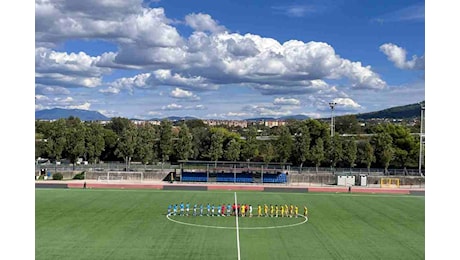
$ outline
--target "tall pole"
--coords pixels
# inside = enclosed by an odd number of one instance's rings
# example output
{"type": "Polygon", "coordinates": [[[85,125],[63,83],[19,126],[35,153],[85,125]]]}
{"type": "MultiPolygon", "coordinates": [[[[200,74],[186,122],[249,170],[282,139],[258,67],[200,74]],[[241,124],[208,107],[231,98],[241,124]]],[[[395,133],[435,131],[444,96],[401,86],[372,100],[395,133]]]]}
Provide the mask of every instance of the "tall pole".
{"type": "Polygon", "coordinates": [[[424,104],[420,103],[421,108],[421,112],[420,129],[420,140],[419,157],[419,173],[422,177],[423,176],[422,171],[422,162],[423,146],[424,138],[423,127],[424,121],[423,123],[424,117],[424,111],[425,109],[424,104]]]}
{"type": "Polygon", "coordinates": [[[330,102],[329,105],[331,109],[331,137],[335,136],[334,135],[334,116],[333,112],[335,107],[337,104],[336,102],[330,102]]]}

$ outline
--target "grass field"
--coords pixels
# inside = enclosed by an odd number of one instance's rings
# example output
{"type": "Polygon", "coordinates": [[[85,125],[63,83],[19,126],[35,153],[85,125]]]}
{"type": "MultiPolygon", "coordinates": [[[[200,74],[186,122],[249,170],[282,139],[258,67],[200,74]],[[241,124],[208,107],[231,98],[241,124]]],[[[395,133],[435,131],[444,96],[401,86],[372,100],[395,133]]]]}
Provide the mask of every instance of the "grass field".
{"type": "Polygon", "coordinates": [[[236,192],[237,202],[255,205],[253,213],[257,214],[257,204],[293,204],[299,206],[299,213],[303,213],[303,205],[308,205],[310,219],[305,223],[304,218],[238,218],[238,230],[236,226],[237,219],[233,217],[171,217],[171,221],[166,217],[167,205],[182,202],[210,204],[234,203],[235,191],[192,191],[65,189],[35,189],[35,259],[239,259],[287,259],[425,259],[425,197],[417,196],[314,193],[302,193],[236,192]]]}

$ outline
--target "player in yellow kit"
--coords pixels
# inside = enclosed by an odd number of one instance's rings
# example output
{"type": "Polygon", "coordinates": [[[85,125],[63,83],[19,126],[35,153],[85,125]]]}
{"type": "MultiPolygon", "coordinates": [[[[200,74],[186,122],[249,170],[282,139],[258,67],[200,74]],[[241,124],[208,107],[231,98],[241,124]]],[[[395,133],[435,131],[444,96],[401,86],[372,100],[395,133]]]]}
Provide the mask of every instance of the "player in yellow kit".
{"type": "Polygon", "coordinates": [[[282,205],[280,205],[281,215],[279,216],[284,217],[284,206],[282,205]]]}
{"type": "Polygon", "coordinates": [[[298,215],[299,210],[297,205],[295,205],[295,216],[297,219],[298,215]]]}
{"type": "Polygon", "coordinates": [[[278,205],[275,205],[275,217],[278,217],[279,209],[278,205]]]}
{"type": "Polygon", "coordinates": [[[268,215],[268,207],[265,203],[264,206],[264,214],[266,218],[268,215]]]}
{"type": "Polygon", "coordinates": [[[306,205],[304,205],[304,217],[307,217],[308,213],[308,207],[307,209],[306,205]]]}
{"type": "Polygon", "coordinates": [[[288,217],[288,215],[289,209],[287,204],[285,204],[285,216],[288,217]]]}
{"type": "Polygon", "coordinates": [[[245,213],[246,207],[244,203],[242,206],[241,204],[241,217],[244,217],[245,215],[245,213]]]}
{"type": "Polygon", "coordinates": [[[290,205],[290,209],[289,213],[290,217],[292,217],[294,212],[294,208],[292,204],[290,205]]]}
{"type": "Polygon", "coordinates": [[[274,213],[274,206],[272,205],[270,205],[270,217],[273,217],[274,213]]]}
{"type": "Polygon", "coordinates": [[[258,206],[258,216],[259,218],[262,214],[262,208],[260,204],[258,206]]]}

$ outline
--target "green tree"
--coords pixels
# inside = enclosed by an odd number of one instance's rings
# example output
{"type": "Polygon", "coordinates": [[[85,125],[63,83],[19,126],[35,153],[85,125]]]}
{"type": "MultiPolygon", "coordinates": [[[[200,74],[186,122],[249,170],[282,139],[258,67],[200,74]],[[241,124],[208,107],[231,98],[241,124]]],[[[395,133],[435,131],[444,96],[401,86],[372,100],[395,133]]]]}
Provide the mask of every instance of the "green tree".
{"type": "Polygon", "coordinates": [[[115,151],[117,143],[119,137],[118,136],[112,129],[104,128],[102,129],[103,133],[102,135],[104,139],[104,149],[101,154],[101,159],[103,160],[114,161],[118,159],[116,155],[115,156],[115,151]]]}
{"type": "Polygon", "coordinates": [[[155,153],[156,133],[155,129],[151,124],[147,124],[138,128],[137,129],[138,134],[137,143],[135,147],[135,153],[140,160],[144,165],[151,163],[157,158],[155,153]]]}
{"type": "Polygon", "coordinates": [[[419,144],[418,140],[415,136],[411,135],[410,129],[406,126],[390,124],[385,125],[385,130],[391,137],[394,150],[394,158],[399,167],[405,168],[409,163],[416,164],[418,161],[419,144]]]}
{"type": "Polygon", "coordinates": [[[368,170],[368,172],[370,172],[370,168],[372,164],[372,163],[376,162],[376,158],[374,153],[374,149],[370,142],[366,139],[365,141],[359,143],[358,148],[358,159],[361,163],[365,164],[368,170]]]}
{"type": "Polygon", "coordinates": [[[257,133],[257,129],[252,126],[247,129],[247,131],[245,135],[244,134],[245,140],[243,144],[242,151],[241,155],[243,160],[251,160],[258,155],[259,151],[258,150],[257,133]]]}
{"type": "Polygon", "coordinates": [[[335,132],[339,134],[356,134],[361,133],[362,130],[360,125],[356,117],[356,115],[343,115],[345,116],[341,116],[335,117],[335,132]]]}
{"type": "Polygon", "coordinates": [[[129,119],[120,117],[115,117],[111,119],[111,120],[106,126],[107,129],[111,129],[113,131],[120,137],[124,129],[128,128],[132,123],[129,119]]]}
{"type": "Polygon", "coordinates": [[[206,126],[202,120],[198,119],[192,119],[190,120],[186,120],[185,122],[188,128],[191,129],[201,127],[206,127],[206,126]]]}
{"type": "Polygon", "coordinates": [[[79,123],[76,125],[74,121],[67,125],[65,153],[67,157],[74,166],[78,158],[82,157],[85,152],[85,128],[83,124],[79,123]]]}
{"type": "Polygon", "coordinates": [[[390,162],[393,160],[394,156],[394,150],[392,142],[392,138],[388,133],[384,132],[380,132],[372,137],[371,142],[374,147],[374,150],[376,155],[377,161],[381,163],[385,170],[385,174],[387,172],[390,162]]]}
{"type": "Polygon", "coordinates": [[[67,148],[67,138],[69,137],[67,133],[67,125],[65,119],[59,119],[49,124],[49,127],[45,130],[48,132],[44,134],[46,141],[45,150],[49,157],[54,159],[57,161],[61,160],[63,154],[67,148]]]}
{"type": "Polygon", "coordinates": [[[334,168],[336,167],[337,163],[341,161],[343,158],[343,149],[342,140],[340,136],[338,135],[334,135],[334,137],[332,137],[332,139],[330,151],[331,166],[334,168]]]}
{"type": "Polygon", "coordinates": [[[225,157],[225,159],[231,161],[235,161],[239,160],[241,148],[241,145],[239,141],[235,139],[231,139],[228,143],[226,147],[226,149],[224,153],[225,157]]]}
{"type": "Polygon", "coordinates": [[[192,156],[193,152],[193,147],[192,140],[193,137],[188,128],[187,124],[183,123],[182,123],[180,127],[179,135],[178,136],[178,140],[176,144],[176,151],[179,159],[183,160],[187,160],[192,156]]]}
{"type": "Polygon", "coordinates": [[[104,132],[104,128],[99,124],[95,123],[91,123],[86,126],[85,139],[85,159],[92,163],[96,163],[100,158],[101,154],[105,147],[104,132]]]}
{"type": "Polygon", "coordinates": [[[221,158],[223,154],[223,149],[224,135],[222,131],[215,131],[211,136],[211,143],[209,151],[209,155],[211,160],[216,161],[220,159],[218,158],[221,158]]]}
{"type": "Polygon", "coordinates": [[[279,135],[278,139],[276,143],[276,149],[278,156],[280,162],[285,163],[286,163],[289,158],[290,158],[292,149],[293,142],[292,137],[289,130],[286,126],[281,126],[279,129],[279,135]]]}
{"type": "Polygon", "coordinates": [[[262,156],[264,162],[266,166],[267,165],[274,159],[276,155],[274,146],[270,141],[266,141],[262,143],[261,147],[261,151],[260,155],[262,156]]]}
{"type": "Polygon", "coordinates": [[[127,165],[127,168],[129,168],[131,160],[135,154],[136,147],[138,142],[138,134],[137,130],[135,126],[131,124],[126,128],[122,129],[121,136],[118,140],[115,152],[115,154],[123,159],[127,165]]]}
{"type": "Polygon", "coordinates": [[[310,135],[308,127],[304,124],[299,127],[295,133],[294,150],[294,156],[299,163],[300,161],[300,171],[301,173],[304,162],[308,159],[310,150],[310,141],[311,143],[310,135]]]}
{"type": "Polygon", "coordinates": [[[163,119],[160,124],[159,141],[158,145],[158,149],[161,161],[164,163],[164,162],[169,160],[169,156],[171,155],[173,151],[172,130],[172,124],[169,120],[163,119]]]}
{"type": "Polygon", "coordinates": [[[192,139],[192,150],[193,152],[191,158],[195,159],[203,159],[207,157],[208,157],[209,150],[210,144],[210,139],[211,135],[209,129],[205,127],[197,127],[191,129],[192,139]]]}
{"type": "Polygon", "coordinates": [[[357,155],[357,144],[355,138],[349,138],[343,142],[343,161],[351,168],[352,168],[356,165],[357,155]]]}
{"type": "Polygon", "coordinates": [[[314,163],[316,168],[316,172],[318,172],[319,169],[318,169],[321,164],[321,163],[325,158],[325,154],[323,142],[322,138],[319,138],[316,140],[316,144],[312,147],[311,154],[311,159],[313,163],[314,163]]]}

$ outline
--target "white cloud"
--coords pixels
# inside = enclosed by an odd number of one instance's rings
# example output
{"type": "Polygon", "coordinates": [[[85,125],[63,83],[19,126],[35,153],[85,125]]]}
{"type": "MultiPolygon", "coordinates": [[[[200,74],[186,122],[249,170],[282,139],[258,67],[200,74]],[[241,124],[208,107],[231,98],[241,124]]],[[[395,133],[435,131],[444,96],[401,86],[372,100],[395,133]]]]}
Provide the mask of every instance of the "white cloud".
{"type": "Polygon", "coordinates": [[[224,26],[220,26],[215,20],[213,20],[211,16],[207,14],[199,13],[197,14],[193,13],[186,16],[185,19],[186,24],[192,28],[196,31],[208,31],[213,33],[225,31],[226,30],[224,26]]]}
{"type": "Polygon", "coordinates": [[[149,111],[148,110],[147,115],[151,116],[155,116],[162,115],[162,113],[158,111],[149,111]]]}
{"type": "Polygon", "coordinates": [[[275,98],[274,102],[272,103],[275,105],[289,105],[296,106],[300,105],[300,100],[293,98],[286,98],[282,97],[280,98],[275,98]]]}
{"type": "Polygon", "coordinates": [[[199,76],[185,77],[177,73],[172,74],[171,70],[167,70],[161,69],[163,70],[155,70],[152,74],[148,79],[149,84],[155,85],[178,86],[182,88],[198,90],[214,90],[218,88],[218,86],[209,82],[206,78],[199,76]]]}
{"type": "Polygon", "coordinates": [[[244,112],[229,112],[223,115],[226,117],[243,117],[252,115],[252,114],[244,112]]]}
{"type": "Polygon", "coordinates": [[[425,68],[425,56],[417,57],[415,54],[412,58],[412,60],[406,60],[406,54],[407,56],[406,50],[394,44],[390,43],[387,43],[380,46],[380,50],[387,56],[388,60],[392,61],[397,68],[403,69],[424,70],[425,68]]]}
{"type": "Polygon", "coordinates": [[[50,100],[47,96],[41,95],[35,95],[35,100],[38,101],[46,101],[50,100]]]}
{"type": "Polygon", "coordinates": [[[35,92],[36,94],[51,95],[66,95],[70,94],[70,91],[67,89],[62,87],[56,86],[49,86],[38,84],[36,84],[35,87],[35,92]]]}
{"type": "Polygon", "coordinates": [[[182,110],[183,108],[183,106],[182,105],[178,105],[178,104],[173,103],[162,107],[161,109],[164,110],[182,110]]]}
{"type": "Polygon", "coordinates": [[[173,103],[167,105],[162,107],[161,110],[204,110],[208,109],[204,105],[200,104],[192,106],[184,106],[179,104],[173,103]]]}
{"type": "Polygon", "coordinates": [[[248,105],[244,107],[243,106],[243,110],[247,111],[255,115],[262,116],[275,116],[275,117],[288,115],[292,114],[292,111],[281,107],[282,106],[262,105],[248,105]]]}
{"type": "Polygon", "coordinates": [[[172,90],[170,94],[170,97],[178,99],[191,100],[195,101],[201,99],[196,95],[189,91],[178,88],[176,88],[172,90]]]}
{"type": "Polygon", "coordinates": [[[45,86],[83,87],[87,87],[90,88],[100,86],[103,74],[107,74],[111,72],[111,69],[98,67],[94,64],[99,60],[100,57],[92,57],[83,52],[75,53],[57,52],[50,49],[40,47],[35,49],[35,73],[36,83],[45,86]]]}
{"type": "Polygon", "coordinates": [[[350,98],[336,98],[332,100],[334,101],[333,102],[337,103],[338,106],[341,106],[345,108],[349,108],[356,109],[361,108],[361,105],[360,105],[350,98]]]}
{"type": "Polygon", "coordinates": [[[313,6],[307,5],[289,5],[285,6],[273,6],[272,8],[275,12],[276,13],[280,13],[286,15],[290,17],[303,17],[307,15],[308,14],[314,13],[318,11],[318,9],[313,6]]]}
{"type": "Polygon", "coordinates": [[[134,90],[134,88],[149,88],[154,87],[149,85],[147,81],[150,76],[150,73],[142,73],[144,74],[139,74],[132,77],[126,78],[127,77],[117,79],[116,81],[109,83],[107,88],[99,90],[99,92],[107,94],[116,94],[120,93],[121,90],[126,90],[130,93],[132,94],[134,90]]]}
{"type": "Polygon", "coordinates": [[[321,116],[321,114],[319,113],[313,112],[310,112],[306,113],[299,113],[302,115],[308,116],[310,118],[320,118],[321,116]]]}
{"type": "Polygon", "coordinates": [[[35,4],[36,14],[36,42],[40,45],[53,45],[69,38],[82,38],[93,39],[97,38],[114,40],[120,43],[141,45],[146,46],[175,46],[181,42],[181,38],[175,28],[169,25],[170,21],[166,18],[163,8],[146,8],[142,7],[142,1],[138,0],[124,1],[92,1],[88,0],[78,1],[69,0],[51,1],[42,1],[38,0],[35,4]]]}
{"type": "Polygon", "coordinates": [[[85,102],[85,103],[77,105],[74,105],[68,106],[65,108],[72,109],[76,109],[89,110],[91,106],[92,105],[88,102],[85,102]]]}
{"type": "Polygon", "coordinates": [[[100,89],[99,92],[105,94],[116,94],[120,93],[120,88],[117,88],[115,87],[110,86],[104,89],[100,89]]]}

